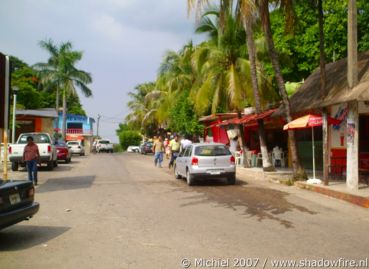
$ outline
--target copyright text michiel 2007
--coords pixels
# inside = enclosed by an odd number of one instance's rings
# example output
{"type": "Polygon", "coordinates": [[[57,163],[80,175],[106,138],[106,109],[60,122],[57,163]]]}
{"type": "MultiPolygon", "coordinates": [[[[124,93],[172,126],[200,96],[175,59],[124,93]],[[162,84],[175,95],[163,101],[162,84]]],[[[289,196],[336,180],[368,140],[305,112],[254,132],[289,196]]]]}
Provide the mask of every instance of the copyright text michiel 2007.
{"type": "Polygon", "coordinates": [[[267,260],[262,261],[258,258],[200,258],[188,259],[184,258],[186,259],[182,259],[181,264],[182,268],[255,268],[259,266],[264,269],[266,264],[267,260]]]}

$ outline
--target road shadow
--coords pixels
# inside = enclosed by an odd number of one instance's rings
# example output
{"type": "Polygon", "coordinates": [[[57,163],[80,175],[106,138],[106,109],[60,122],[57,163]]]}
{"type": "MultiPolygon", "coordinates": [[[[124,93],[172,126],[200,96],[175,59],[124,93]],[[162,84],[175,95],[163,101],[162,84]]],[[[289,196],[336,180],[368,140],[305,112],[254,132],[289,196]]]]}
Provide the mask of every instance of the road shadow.
{"type": "Polygon", "coordinates": [[[42,226],[20,225],[16,225],[0,231],[0,251],[15,251],[27,249],[38,245],[45,244],[49,241],[55,238],[68,231],[71,227],[57,226],[42,226]]]}
{"type": "Polygon", "coordinates": [[[83,176],[71,177],[55,178],[49,179],[44,183],[40,185],[39,186],[36,190],[36,193],[41,193],[57,191],[64,191],[73,190],[77,189],[90,188],[95,180],[96,176],[94,175],[90,175],[92,176],[83,176]]]}
{"type": "Polygon", "coordinates": [[[313,211],[312,211],[305,207],[297,205],[288,201],[287,198],[290,193],[272,189],[249,185],[243,181],[237,180],[235,185],[227,185],[226,180],[204,180],[196,182],[197,185],[190,187],[185,184],[187,183],[179,181],[172,183],[178,191],[195,194],[194,195],[183,199],[186,201],[182,204],[183,207],[196,205],[206,203],[215,203],[220,206],[231,209],[235,211],[242,211],[245,216],[252,218],[256,218],[260,222],[266,220],[270,220],[278,222],[286,228],[294,228],[293,223],[284,216],[285,213],[295,211],[306,214],[313,215],[318,213],[313,211]]]}

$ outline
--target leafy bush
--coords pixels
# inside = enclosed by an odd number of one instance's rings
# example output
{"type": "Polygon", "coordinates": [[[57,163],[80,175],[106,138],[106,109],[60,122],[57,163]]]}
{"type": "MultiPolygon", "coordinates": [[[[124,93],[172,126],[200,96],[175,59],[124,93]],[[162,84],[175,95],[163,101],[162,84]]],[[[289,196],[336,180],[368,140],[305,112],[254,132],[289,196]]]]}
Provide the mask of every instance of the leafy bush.
{"type": "Polygon", "coordinates": [[[123,131],[119,133],[119,139],[121,147],[125,150],[129,147],[127,146],[138,146],[140,143],[142,139],[141,135],[138,132],[134,131],[123,131]]]}
{"type": "Polygon", "coordinates": [[[193,135],[194,134],[199,135],[203,134],[203,130],[204,126],[200,124],[196,115],[194,112],[194,108],[193,104],[189,101],[189,91],[184,91],[178,98],[170,110],[169,117],[169,125],[170,129],[174,132],[185,134],[189,134],[193,135]]]}
{"type": "Polygon", "coordinates": [[[113,150],[115,153],[119,153],[123,151],[123,149],[121,145],[119,144],[114,144],[113,146],[113,150]]]}

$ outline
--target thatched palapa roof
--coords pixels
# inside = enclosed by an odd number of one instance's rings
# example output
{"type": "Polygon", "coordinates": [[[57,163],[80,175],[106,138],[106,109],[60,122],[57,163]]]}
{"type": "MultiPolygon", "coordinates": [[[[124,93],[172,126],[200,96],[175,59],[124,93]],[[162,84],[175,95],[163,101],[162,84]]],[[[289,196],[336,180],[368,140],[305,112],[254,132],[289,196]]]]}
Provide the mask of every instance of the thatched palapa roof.
{"type": "Polygon", "coordinates": [[[355,88],[349,89],[347,78],[347,58],[326,65],[326,75],[327,79],[326,84],[326,95],[324,99],[320,89],[320,70],[319,68],[315,71],[306,79],[304,83],[290,99],[291,107],[291,112],[294,113],[301,112],[307,110],[315,109],[332,105],[351,101],[355,100],[360,101],[365,101],[369,100],[369,50],[368,52],[362,53],[358,55],[358,61],[359,83],[355,88]]]}

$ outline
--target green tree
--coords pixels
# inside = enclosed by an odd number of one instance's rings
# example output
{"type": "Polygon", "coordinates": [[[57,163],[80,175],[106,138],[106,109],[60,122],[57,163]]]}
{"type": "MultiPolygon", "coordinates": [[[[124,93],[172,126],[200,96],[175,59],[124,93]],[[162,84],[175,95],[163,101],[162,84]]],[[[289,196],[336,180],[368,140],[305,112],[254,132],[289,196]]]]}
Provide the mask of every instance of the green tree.
{"type": "Polygon", "coordinates": [[[39,83],[36,72],[27,64],[21,60],[13,56],[10,57],[11,67],[11,75],[12,87],[16,87],[20,90],[17,93],[17,106],[21,108],[30,109],[36,109],[44,107],[44,103],[43,96],[39,89],[39,83]]]}
{"type": "Polygon", "coordinates": [[[201,135],[204,130],[203,124],[199,124],[198,118],[194,112],[194,106],[189,97],[189,91],[183,91],[178,97],[176,101],[170,109],[169,114],[169,128],[172,132],[184,134],[190,134],[201,135]]]}
{"type": "Polygon", "coordinates": [[[63,105],[63,117],[62,132],[64,138],[66,133],[67,95],[77,95],[76,88],[79,88],[86,97],[92,96],[92,90],[86,85],[92,82],[92,78],[90,74],[85,71],[76,68],[76,64],[82,59],[83,53],[80,51],[74,51],[71,43],[69,42],[61,43],[58,47],[51,39],[49,40],[40,42],[40,46],[48,52],[51,55],[46,63],[39,63],[35,65],[36,70],[38,70],[41,80],[47,88],[52,88],[56,89],[56,100],[57,109],[59,106],[59,92],[62,91],[63,105]]]}
{"type": "Polygon", "coordinates": [[[133,131],[127,130],[119,133],[119,137],[120,145],[122,146],[123,150],[125,150],[129,147],[127,146],[138,146],[142,140],[142,136],[136,131],[133,131]]]}
{"type": "MultiPolygon", "coordinates": [[[[239,11],[241,16],[241,20],[246,34],[246,40],[251,73],[250,71],[253,92],[254,102],[257,115],[262,112],[260,92],[259,91],[259,87],[257,71],[257,58],[253,27],[255,22],[256,16],[255,17],[256,10],[255,5],[252,1],[248,0],[244,0],[239,2],[239,11]]],[[[259,118],[258,123],[258,130],[260,145],[260,150],[262,154],[263,162],[263,171],[275,171],[267,150],[266,140],[265,133],[264,120],[259,118]]]]}
{"type": "MultiPolygon", "coordinates": [[[[287,122],[293,121],[290,104],[288,96],[286,89],[278,54],[274,44],[273,34],[272,34],[270,17],[269,0],[260,0],[258,3],[260,17],[261,19],[261,23],[265,38],[269,54],[269,55],[276,78],[277,84],[280,94],[284,108],[287,122]]],[[[297,151],[297,146],[295,137],[295,133],[293,130],[289,130],[288,133],[289,138],[291,155],[294,177],[296,179],[306,178],[306,174],[304,170],[301,165],[297,151]]],[[[292,12],[291,8],[291,0],[284,0],[284,7],[288,7],[287,8],[288,15],[292,12]]],[[[287,16],[287,22],[292,20],[288,20],[289,16],[287,16]]]]}
{"type": "Polygon", "coordinates": [[[158,128],[158,123],[156,117],[155,118],[158,104],[158,100],[151,101],[146,98],[147,95],[155,90],[155,83],[151,82],[139,84],[135,87],[134,91],[128,93],[131,100],[127,103],[128,107],[131,112],[125,117],[125,121],[131,129],[140,131],[146,135],[152,133],[152,130],[158,128]]]}

